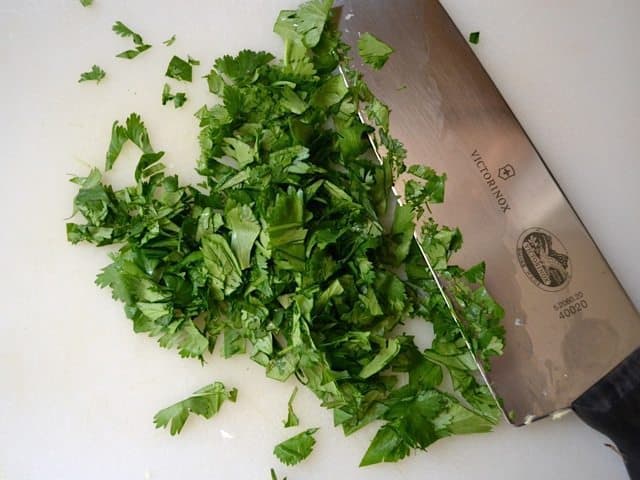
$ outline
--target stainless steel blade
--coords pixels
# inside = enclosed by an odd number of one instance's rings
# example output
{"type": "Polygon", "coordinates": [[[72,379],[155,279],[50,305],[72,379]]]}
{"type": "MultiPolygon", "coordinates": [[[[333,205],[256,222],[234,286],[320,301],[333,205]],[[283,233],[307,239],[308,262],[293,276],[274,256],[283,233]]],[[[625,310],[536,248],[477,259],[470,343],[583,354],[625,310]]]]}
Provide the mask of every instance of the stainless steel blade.
{"type": "MultiPolygon", "coordinates": [[[[507,343],[504,355],[496,360],[487,377],[514,423],[521,424],[565,408],[640,345],[640,317],[496,87],[440,4],[434,0],[347,0],[342,3],[340,24],[345,40],[352,46],[355,61],[371,88],[392,110],[391,132],[407,146],[409,164],[427,164],[448,174],[446,203],[431,207],[437,222],[461,227],[466,243],[454,260],[462,266],[470,266],[484,259],[487,263],[487,287],[504,308],[507,343]],[[362,64],[357,55],[356,41],[362,32],[370,32],[392,45],[396,51],[384,68],[377,73],[362,64]]],[[[403,184],[395,185],[402,197],[403,184]]]]}

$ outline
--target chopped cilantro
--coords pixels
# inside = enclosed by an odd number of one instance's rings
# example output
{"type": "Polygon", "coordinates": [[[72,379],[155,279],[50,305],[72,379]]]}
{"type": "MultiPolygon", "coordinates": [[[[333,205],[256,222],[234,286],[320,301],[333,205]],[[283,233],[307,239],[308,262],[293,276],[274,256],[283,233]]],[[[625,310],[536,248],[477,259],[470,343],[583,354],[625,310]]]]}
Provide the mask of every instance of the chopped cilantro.
{"type": "Polygon", "coordinates": [[[283,423],[285,428],[297,426],[299,425],[299,420],[293,409],[292,405],[298,390],[295,386],[294,389],[289,399],[288,404],[288,410],[287,419],[283,423]]]}
{"type": "Polygon", "coordinates": [[[132,59],[136,57],[141,53],[151,48],[151,45],[143,43],[144,41],[140,35],[132,30],[120,21],[116,21],[116,23],[112,26],[112,30],[118,35],[124,38],[131,37],[136,48],[123,51],[115,56],[119,58],[132,59]]]}
{"type": "Polygon", "coordinates": [[[317,431],[317,428],[312,428],[304,431],[282,442],[275,446],[273,453],[283,464],[291,466],[296,464],[308,457],[312,451],[316,442],[313,436],[317,431]]]}
{"type": "Polygon", "coordinates": [[[177,56],[173,56],[167,68],[165,75],[168,77],[183,81],[192,82],[192,65],[188,62],[184,60],[177,56]]]}
{"type": "MultiPolygon", "coordinates": [[[[273,468],[271,468],[270,471],[271,480],[278,480],[277,474],[273,468]]],[[[287,480],[287,477],[283,477],[282,480],[287,480]]]]}
{"type": "Polygon", "coordinates": [[[176,39],[176,35],[174,33],[170,38],[162,42],[165,46],[170,46],[174,43],[176,39]]]}
{"type": "Polygon", "coordinates": [[[202,416],[208,419],[212,417],[219,411],[221,406],[226,399],[235,403],[237,396],[237,390],[233,387],[230,391],[219,381],[198,390],[190,397],[174,404],[158,412],[154,417],[154,422],[157,428],[165,427],[170,424],[170,431],[171,435],[179,434],[181,431],[190,413],[202,416]]]}
{"type": "MultiPolygon", "coordinates": [[[[376,421],[378,429],[360,465],[397,461],[445,436],[488,431],[500,420],[500,409],[488,388],[480,382],[476,358],[486,369],[504,347],[503,311],[485,289],[483,262],[466,269],[449,264],[453,254],[462,247],[462,232],[424,217],[430,205],[444,200],[446,177],[425,165],[407,167],[405,146],[391,134],[389,108],[372,94],[359,73],[347,67],[348,50],[331,19],[331,0],[311,0],[295,10],[281,11],[274,28],[286,44],[282,61],[267,53],[246,50],[217,59],[206,78],[209,90],[221,100],[198,110],[200,156],[196,168],[202,179],[197,186],[181,184],[177,176],[168,174],[138,113],[113,124],[104,170],[112,169],[124,145],[130,140],[141,152],[130,186],[115,189],[95,167],[84,177],[71,178],[79,189],[72,206],[85,220],[66,224],[68,241],[118,246],[95,282],[124,304],[125,315],[132,321],[134,331],[155,337],[160,345],[201,361],[218,346],[224,358],[247,353],[274,380],[298,379],[333,413],[335,425],[348,435],[376,421]],[[401,329],[408,322],[429,322],[435,338],[425,350],[401,329]],[[397,206],[390,187],[404,181],[406,205],[397,206]],[[443,298],[423,255],[448,288],[450,303],[443,298]],[[464,321],[456,323],[451,306],[464,321]],[[340,64],[345,77],[334,74],[340,64]]],[[[236,392],[217,382],[155,415],[156,424],[178,434],[190,412],[210,418],[225,400],[235,400],[236,392]]],[[[273,453],[286,465],[296,464],[311,453],[316,429],[309,429],[277,445],[273,453]]],[[[375,37],[364,36],[360,50],[376,69],[390,54],[375,37]]],[[[166,75],[191,82],[193,59],[172,58],[166,75]]],[[[118,22],[113,30],[143,46],[139,35],[118,22]]],[[[288,401],[287,427],[300,423],[292,408],[296,389],[288,401]]],[[[162,103],[184,101],[165,86],[162,103]]]]}
{"type": "Polygon", "coordinates": [[[105,78],[106,74],[104,70],[97,65],[93,65],[90,71],[85,72],[81,73],[80,78],[78,82],[92,81],[96,81],[96,83],[100,83],[101,80],[105,78]]]}
{"type": "Polygon", "coordinates": [[[478,44],[480,39],[480,32],[471,32],[469,35],[469,42],[473,44],[478,44]]]}
{"type": "Polygon", "coordinates": [[[382,68],[390,56],[394,51],[391,47],[373,35],[367,32],[362,34],[358,40],[357,44],[359,53],[364,62],[377,70],[382,68]]]}
{"type": "Polygon", "coordinates": [[[162,100],[162,105],[166,105],[166,102],[173,101],[175,109],[183,106],[187,99],[185,92],[176,92],[175,94],[171,93],[171,90],[169,85],[165,83],[163,88],[161,102],[162,100]]]}
{"type": "Polygon", "coordinates": [[[81,5],[85,7],[92,5],[93,1],[94,0],[80,0],[81,5]]]}

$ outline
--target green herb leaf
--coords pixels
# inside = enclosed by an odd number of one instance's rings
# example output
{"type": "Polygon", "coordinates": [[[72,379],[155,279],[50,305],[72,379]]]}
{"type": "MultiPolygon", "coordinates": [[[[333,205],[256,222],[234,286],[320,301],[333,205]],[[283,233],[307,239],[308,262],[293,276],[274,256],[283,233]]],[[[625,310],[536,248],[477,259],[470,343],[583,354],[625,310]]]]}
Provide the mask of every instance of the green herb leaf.
{"type": "Polygon", "coordinates": [[[410,448],[406,444],[401,436],[392,425],[387,424],[379,429],[366,452],[360,463],[360,467],[366,466],[383,462],[396,462],[406,457],[410,452],[410,448]]]}
{"type": "Polygon", "coordinates": [[[141,53],[151,48],[151,45],[143,43],[144,41],[140,35],[132,30],[120,21],[118,21],[112,26],[112,30],[118,35],[124,38],[131,38],[136,48],[124,51],[115,56],[119,58],[132,59],[136,57],[141,53]]]}
{"type": "Polygon", "coordinates": [[[248,50],[241,50],[236,57],[228,55],[223,56],[215,61],[214,66],[218,73],[225,76],[240,86],[254,82],[258,78],[263,67],[271,62],[275,58],[272,54],[265,52],[255,52],[248,50]]]}
{"type": "Polygon", "coordinates": [[[299,425],[299,420],[293,409],[292,405],[298,390],[295,386],[294,389],[288,401],[288,412],[286,420],[283,421],[284,427],[287,428],[297,426],[299,425]]]}
{"type": "Polygon", "coordinates": [[[364,379],[368,378],[382,370],[387,366],[400,351],[400,345],[397,339],[389,339],[386,344],[372,360],[363,367],[359,374],[360,377],[364,379]]]}
{"type": "Polygon", "coordinates": [[[127,119],[124,126],[120,125],[117,121],[113,124],[110,144],[106,156],[106,161],[105,170],[111,170],[125,143],[129,140],[141,149],[143,153],[153,153],[153,149],[151,146],[147,130],[138,114],[132,113],[127,119]]]}
{"type": "Polygon", "coordinates": [[[145,44],[141,36],[132,30],[120,21],[116,21],[116,23],[112,26],[112,30],[118,35],[124,38],[131,37],[135,45],[140,45],[145,44]]]}
{"type": "Polygon", "coordinates": [[[232,293],[242,284],[241,267],[235,255],[229,246],[225,238],[218,234],[210,234],[203,237],[201,250],[203,255],[204,263],[210,275],[211,281],[211,287],[214,297],[219,300],[232,293]]]}
{"type": "Polygon", "coordinates": [[[158,412],[154,417],[154,421],[156,428],[165,427],[170,424],[170,431],[171,435],[179,434],[182,430],[187,419],[190,413],[202,416],[207,419],[213,417],[220,409],[225,400],[235,402],[237,397],[237,389],[233,388],[229,390],[219,381],[198,390],[190,397],[172,405],[158,412]]]}
{"type": "Polygon", "coordinates": [[[93,4],[93,0],[80,0],[80,2],[83,7],[87,7],[93,4]]]}
{"type": "Polygon", "coordinates": [[[367,32],[362,34],[358,40],[358,50],[362,60],[376,70],[381,69],[387,61],[390,56],[394,51],[391,47],[370,33],[367,32]]]}
{"type": "Polygon", "coordinates": [[[275,24],[274,28],[274,32],[281,36],[285,41],[299,43],[303,45],[307,48],[311,48],[316,46],[320,40],[323,31],[333,2],[332,0],[312,0],[303,4],[296,10],[285,10],[281,11],[275,24]]]}
{"type": "Polygon", "coordinates": [[[310,428],[278,444],[274,449],[273,453],[283,464],[291,466],[296,464],[308,457],[312,451],[316,442],[313,436],[319,428],[310,428]]]}
{"type": "Polygon", "coordinates": [[[177,56],[173,56],[168,66],[167,70],[165,74],[168,77],[183,81],[192,82],[192,67],[190,63],[184,60],[177,56]]]}
{"type": "Polygon", "coordinates": [[[165,46],[170,46],[174,43],[176,39],[176,35],[174,33],[170,38],[162,42],[165,46]]]}
{"type": "Polygon", "coordinates": [[[131,49],[123,51],[116,55],[117,58],[132,59],[136,57],[141,53],[151,48],[151,45],[148,45],[144,44],[146,45],[141,45],[136,47],[135,49],[131,49]]]}
{"type": "Polygon", "coordinates": [[[231,231],[231,246],[238,259],[241,269],[246,269],[250,267],[251,263],[251,252],[255,242],[261,230],[261,228],[254,215],[250,207],[246,205],[242,205],[233,208],[227,211],[226,216],[229,228],[231,231]]]}
{"type": "Polygon", "coordinates": [[[162,93],[162,105],[166,105],[166,102],[173,101],[175,108],[179,108],[184,105],[187,99],[185,92],[176,92],[175,94],[171,93],[171,90],[169,85],[165,83],[162,93]]]}
{"type": "Polygon", "coordinates": [[[92,81],[96,81],[98,84],[106,75],[105,71],[98,66],[97,65],[93,65],[90,71],[85,72],[81,73],[80,78],[77,82],[92,81]]]}
{"type": "MultiPolygon", "coordinates": [[[[273,468],[270,469],[271,480],[278,480],[277,474],[273,468]]],[[[287,477],[283,477],[282,480],[287,480],[287,477]]]]}
{"type": "Polygon", "coordinates": [[[423,215],[425,208],[430,211],[429,203],[441,203],[444,199],[444,192],[445,188],[446,174],[438,175],[432,168],[421,165],[411,165],[407,171],[420,180],[412,179],[408,180],[405,184],[405,197],[407,202],[415,212],[416,218],[420,218],[423,215]]]}
{"type": "Polygon", "coordinates": [[[469,35],[469,42],[473,44],[478,44],[480,39],[480,32],[471,32],[469,35]]]}
{"type": "Polygon", "coordinates": [[[313,93],[311,97],[311,104],[316,107],[326,109],[336,104],[342,100],[348,92],[348,88],[343,78],[337,75],[332,76],[317,89],[313,93]]]}

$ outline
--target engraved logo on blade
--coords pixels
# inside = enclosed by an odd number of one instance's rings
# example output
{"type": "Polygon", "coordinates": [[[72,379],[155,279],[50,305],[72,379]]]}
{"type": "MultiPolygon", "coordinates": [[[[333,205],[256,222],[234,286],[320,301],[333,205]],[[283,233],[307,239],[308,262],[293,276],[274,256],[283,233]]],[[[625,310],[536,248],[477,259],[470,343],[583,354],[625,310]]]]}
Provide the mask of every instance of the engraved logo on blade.
{"type": "Polygon", "coordinates": [[[571,275],[571,266],[569,257],[565,248],[557,237],[547,230],[538,227],[525,230],[518,239],[517,252],[518,260],[524,272],[530,281],[543,290],[553,292],[563,289],[569,282],[571,275]]]}

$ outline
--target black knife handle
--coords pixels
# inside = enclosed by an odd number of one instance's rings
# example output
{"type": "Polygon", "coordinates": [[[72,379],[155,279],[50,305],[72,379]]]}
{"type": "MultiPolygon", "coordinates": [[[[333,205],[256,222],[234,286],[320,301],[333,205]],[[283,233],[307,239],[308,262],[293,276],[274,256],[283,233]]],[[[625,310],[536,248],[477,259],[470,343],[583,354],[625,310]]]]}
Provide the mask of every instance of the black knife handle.
{"type": "Polygon", "coordinates": [[[640,480],[640,347],[576,400],[572,403],[572,408],[585,423],[609,437],[615,443],[623,458],[631,480],[640,480]]]}

